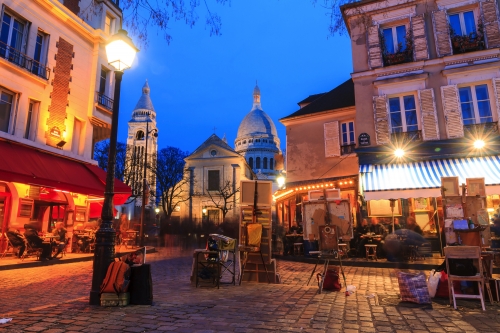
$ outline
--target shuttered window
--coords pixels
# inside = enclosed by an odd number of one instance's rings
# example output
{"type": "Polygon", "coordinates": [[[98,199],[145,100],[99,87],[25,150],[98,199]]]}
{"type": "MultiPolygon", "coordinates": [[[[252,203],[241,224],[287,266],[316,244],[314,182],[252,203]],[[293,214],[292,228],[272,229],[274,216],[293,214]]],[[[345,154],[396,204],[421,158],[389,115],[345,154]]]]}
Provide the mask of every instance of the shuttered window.
{"type": "Polygon", "coordinates": [[[484,84],[474,85],[462,87],[459,88],[459,96],[462,113],[463,124],[466,125],[491,122],[493,121],[490,103],[490,99],[488,89],[488,85],[484,84]]]}
{"type": "Polygon", "coordinates": [[[459,101],[458,96],[458,90],[456,85],[450,85],[446,86],[441,86],[441,93],[443,104],[443,109],[445,118],[447,135],[448,138],[459,138],[464,136],[463,124],[459,101]]]}
{"type": "Polygon", "coordinates": [[[347,145],[354,144],[355,142],[354,122],[352,121],[348,121],[350,122],[345,122],[341,124],[342,141],[342,145],[347,145]]]}
{"type": "Polygon", "coordinates": [[[421,120],[421,124],[422,134],[423,140],[439,140],[440,137],[439,132],[435,103],[434,90],[432,89],[425,89],[418,92],[420,104],[421,120]]]}
{"type": "Polygon", "coordinates": [[[415,60],[417,61],[421,60],[425,60],[429,58],[428,52],[427,39],[425,25],[424,14],[419,14],[421,15],[416,15],[411,18],[411,23],[413,39],[415,60]]]}
{"type": "Polygon", "coordinates": [[[432,13],[433,22],[433,26],[436,43],[436,50],[439,57],[451,55],[452,51],[450,37],[449,20],[448,22],[447,14],[445,10],[440,10],[432,13]]]}
{"type": "Polygon", "coordinates": [[[383,66],[382,57],[382,53],[379,34],[379,25],[375,25],[368,28],[367,34],[368,44],[368,56],[369,64],[370,68],[378,68],[383,66]]]}
{"type": "Polygon", "coordinates": [[[375,96],[373,100],[374,108],[374,116],[376,136],[376,141],[378,145],[386,144],[390,142],[390,137],[389,122],[387,104],[387,99],[385,95],[383,96],[375,96]]]}
{"type": "Polygon", "coordinates": [[[332,121],[334,122],[325,123],[324,126],[325,151],[325,157],[331,157],[340,156],[339,133],[339,121],[332,121]]]}
{"type": "Polygon", "coordinates": [[[482,17],[482,22],[484,26],[484,33],[486,37],[486,43],[488,48],[500,47],[500,39],[499,14],[497,4],[497,2],[493,0],[488,0],[480,2],[480,6],[482,17]]]}

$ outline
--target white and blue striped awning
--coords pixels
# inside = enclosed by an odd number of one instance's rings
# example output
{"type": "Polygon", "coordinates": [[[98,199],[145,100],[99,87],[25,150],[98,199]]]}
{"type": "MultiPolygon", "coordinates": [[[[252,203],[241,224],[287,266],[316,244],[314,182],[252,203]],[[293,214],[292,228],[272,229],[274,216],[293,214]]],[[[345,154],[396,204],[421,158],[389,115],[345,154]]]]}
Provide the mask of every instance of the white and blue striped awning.
{"type": "Polygon", "coordinates": [[[441,177],[446,177],[459,176],[459,184],[466,183],[466,178],[484,178],[486,187],[487,194],[500,194],[500,160],[500,156],[488,156],[484,157],[479,157],[452,159],[433,160],[407,163],[402,164],[366,165],[360,165],[360,172],[361,182],[366,200],[372,200],[396,198],[423,197],[437,197],[441,196],[440,190],[441,182],[441,177]]]}

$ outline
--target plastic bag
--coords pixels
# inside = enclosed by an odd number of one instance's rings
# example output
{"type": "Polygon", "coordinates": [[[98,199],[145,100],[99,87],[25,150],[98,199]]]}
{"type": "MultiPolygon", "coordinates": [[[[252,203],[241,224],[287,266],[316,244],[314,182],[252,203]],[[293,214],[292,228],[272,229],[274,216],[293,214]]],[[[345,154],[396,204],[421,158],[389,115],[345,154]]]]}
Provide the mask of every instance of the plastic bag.
{"type": "Polygon", "coordinates": [[[429,277],[427,281],[427,285],[430,297],[433,298],[435,297],[439,282],[441,278],[441,272],[437,272],[437,274],[434,269],[432,270],[431,271],[429,277]]]}

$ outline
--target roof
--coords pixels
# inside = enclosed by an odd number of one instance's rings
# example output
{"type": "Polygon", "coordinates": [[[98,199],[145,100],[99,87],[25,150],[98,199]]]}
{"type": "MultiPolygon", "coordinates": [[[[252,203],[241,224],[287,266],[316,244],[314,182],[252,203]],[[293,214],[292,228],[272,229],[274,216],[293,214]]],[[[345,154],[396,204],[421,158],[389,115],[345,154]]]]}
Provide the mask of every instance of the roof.
{"type": "MultiPolygon", "coordinates": [[[[309,104],[288,116],[280,119],[280,121],[321,112],[355,106],[354,84],[351,78],[340,85],[328,92],[323,94],[309,104]]],[[[315,96],[314,94],[309,97],[315,96]]]]}
{"type": "Polygon", "coordinates": [[[134,109],[134,111],[139,110],[144,110],[155,111],[153,104],[150,97],[150,90],[147,79],[142,89],[142,94],[134,109]]]}
{"type": "Polygon", "coordinates": [[[320,97],[326,93],[321,93],[317,94],[309,95],[308,97],[301,101],[297,103],[298,105],[311,103],[312,102],[320,97]]]}
{"type": "Polygon", "coordinates": [[[215,145],[235,153],[235,154],[239,154],[237,152],[215,134],[212,134],[207,140],[196,149],[195,150],[190,156],[194,155],[202,151],[208,147],[212,145],[215,145]]]}

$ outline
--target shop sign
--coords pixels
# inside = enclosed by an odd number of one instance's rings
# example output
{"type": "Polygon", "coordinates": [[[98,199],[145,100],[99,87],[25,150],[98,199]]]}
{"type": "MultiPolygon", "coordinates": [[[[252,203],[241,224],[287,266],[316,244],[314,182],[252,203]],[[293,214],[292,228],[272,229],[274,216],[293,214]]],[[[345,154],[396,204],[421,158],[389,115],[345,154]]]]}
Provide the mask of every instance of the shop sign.
{"type": "Polygon", "coordinates": [[[58,127],[52,127],[50,131],[50,135],[52,135],[52,136],[60,138],[61,136],[61,132],[58,127]]]}
{"type": "Polygon", "coordinates": [[[361,133],[358,138],[358,145],[361,146],[370,146],[370,136],[366,133],[361,133]]]}

